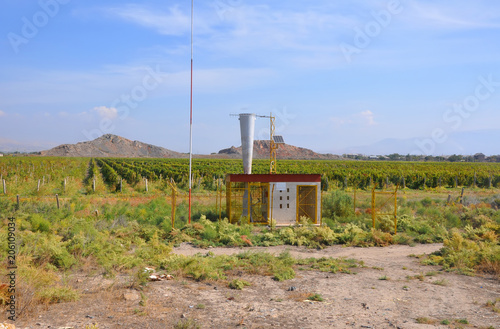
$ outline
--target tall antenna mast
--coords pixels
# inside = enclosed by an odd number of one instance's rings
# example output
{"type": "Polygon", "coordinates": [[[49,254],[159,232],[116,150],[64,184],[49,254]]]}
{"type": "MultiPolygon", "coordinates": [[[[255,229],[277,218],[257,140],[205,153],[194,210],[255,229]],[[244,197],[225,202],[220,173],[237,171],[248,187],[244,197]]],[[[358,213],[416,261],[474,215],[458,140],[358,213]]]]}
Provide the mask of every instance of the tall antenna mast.
{"type": "Polygon", "coordinates": [[[193,118],[193,61],[193,30],[194,8],[194,0],[191,0],[191,72],[190,95],[190,136],[189,159],[189,209],[188,220],[191,224],[191,200],[192,178],[192,148],[193,142],[192,144],[193,118]]]}

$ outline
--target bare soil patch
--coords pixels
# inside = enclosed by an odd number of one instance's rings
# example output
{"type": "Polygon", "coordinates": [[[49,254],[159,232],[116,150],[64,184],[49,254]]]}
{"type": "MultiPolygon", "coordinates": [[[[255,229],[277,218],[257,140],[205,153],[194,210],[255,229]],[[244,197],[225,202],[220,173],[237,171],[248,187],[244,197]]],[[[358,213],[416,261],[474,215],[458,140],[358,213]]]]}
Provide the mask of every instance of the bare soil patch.
{"type": "Polygon", "coordinates": [[[485,304],[500,297],[500,282],[494,278],[482,276],[470,277],[452,273],[443,272],[437,267],[421,265],[418,259],[408,255],[429,254],[441,248],[442,244],[418,245],[414,247],[397,245],[381,248],[356,248],[336,246],[320,250],[286,246],[262,248],[221,248],[199,249],[185,243],[173,250],[175,254],[192,255],[197,253],[232,254],[250,250],[263,251],[278,254],[287,249],[295,258],[345,257],[364,261],[364,267],[352,268],[353,274],[336,274],[296,269],[296,278],[283,282],[274,281],[271,277],[254,276],[241,273],[241,278],[252,284],[240,291],[230,289],[225,282],[200,282],[179,278],[168,281],[153,282],[142,292],[128,288],[130,280],[126,275],[107,280],[98,275],[92,276],[80,274],[72,275],[69,281],[83,293],[79,302],[57,304],[41,307],[16,322],[16,328],[84,328],[87,324],[97,323],[100,328],[173,328],[180,321],[195,323],[201,328],[428,328],[500,328],[500,315],[485,304]],[[324,301],[318,302],[305,300],[310,293],[320,294],[324,301]],[[442,320],[448,320],[451,325],[441,325],[442,320]],[[455,322],[466,319],[468,324],[455,322]]]}

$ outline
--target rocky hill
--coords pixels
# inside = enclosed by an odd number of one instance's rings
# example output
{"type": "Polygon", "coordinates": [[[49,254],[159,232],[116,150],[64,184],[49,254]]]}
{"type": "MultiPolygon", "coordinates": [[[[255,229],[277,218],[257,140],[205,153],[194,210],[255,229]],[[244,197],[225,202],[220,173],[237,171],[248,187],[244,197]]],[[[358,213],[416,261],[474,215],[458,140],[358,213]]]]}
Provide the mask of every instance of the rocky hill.
{"type": "Polygon", "coordinates": [[[39,152],[43,156],[61,156],[84,157],[130,157],[173,158],[183,157],[183,154],[160,147],[137,141],[133,141],[116,135],[108,134],[100,137],[94,140],[85,142],[80,142],[76,144],[64,144],[48,150],[39,152]]]}
{"type": "MultiPolygon", "coordinates": [[[[137,141],[133,141],[116,135],[108,134],[100,137],[94,140],[75,144],[64,144],[48,150],[38,153],[42,156],[58,156],[81,157],[124,157],[131,158],[138,157],[161,158],[186,158],[187,154],[177,152],[161,147],[137,141]]],[[[285,144],[279,146],[277,153],[278,159],[339,159],[339,156],[330,154],[320,154],[305,148],[285,144]]],[[[217,154],[209,155],[194,155],[198,158],[228,158],[241,159],[241,147],[233,147],[222,150],[217,154]]],[[[269,140],[258,140],[254,142],[254,158],[259,159],[269,159],[269,140]]]]}
{"type": "MultiPolygon", "coordinates": [[[[279,145],[277,152],[277,158],[280,159],[337,159],[341,158],[337,155],[329,154],[320,154],[308,149],[286,144],[282,144],[284,145],[279,145]]],[[[257,159],[264,159],[269,158],[270,150],[270,140],[255,140],[254,143],[254,151],[253,156],[257,159]]],[[[241,147],[236,147],[232,146],[232,147],[225,149],[219,151],[218,155],[225,155],[232,158],[240,158],[242,154],[242,150],[241,147]]]]}

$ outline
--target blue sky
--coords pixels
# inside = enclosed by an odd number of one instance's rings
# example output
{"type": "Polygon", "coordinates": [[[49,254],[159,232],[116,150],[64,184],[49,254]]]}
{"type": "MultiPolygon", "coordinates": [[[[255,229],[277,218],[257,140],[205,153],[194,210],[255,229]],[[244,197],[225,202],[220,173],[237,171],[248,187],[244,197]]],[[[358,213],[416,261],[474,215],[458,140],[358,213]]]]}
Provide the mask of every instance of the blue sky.
{"type": "MultiPolygon", "coordinates": [[[[193,149],[195,153],[211,153],[232,145],[240,146],[238,121],[230,113],[251,112],[264,115],[275,112],[278,131],[287,143],[321,152],[339,153],[388,139],[410,140],[415,153],[439,153],[452,143],[453,134],[500,129],[500,3],[496,1],[417,1],[409,0],[289,1],[208,0],[195,2],[194,41],[194,129],[193,149]]],[[[45,147],[88,140],[110,133],[188,153],[189,142],[190,1],[45,0],[25,2],[6,0],[0,14],[0,144],[8,142],[45,147]]],[[[256,138],[268,139],[269,121],[259,118],[256,127],[256,138]]],[[[500,152],[497,140],[475,139],[480,153],[481,147],[500,152]]]]}

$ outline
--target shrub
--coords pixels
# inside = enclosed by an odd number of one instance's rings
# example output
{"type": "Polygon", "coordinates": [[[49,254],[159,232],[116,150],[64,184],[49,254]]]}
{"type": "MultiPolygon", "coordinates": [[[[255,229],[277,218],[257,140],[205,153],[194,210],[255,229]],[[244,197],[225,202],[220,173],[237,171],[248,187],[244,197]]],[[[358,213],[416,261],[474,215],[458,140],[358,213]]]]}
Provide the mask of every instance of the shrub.
{"type": "Polygon", "coordinates": [[[345,218],[351,216],[353,213],[353,201],[350,195],[344,192],[339,190],[335,190],[327,195],[323,198],[323,203],[322,216],[325,217],[334,219],[341,218],[345,218]]]}
{"type": "Polygon", "coordinates": [[[202,327],[198,324],[197,324],[195,320],[189,319],[185,319],[181,320],[178,320],[180,321],[176,323],[173,328],[176,329],[199,329],[202,327]]]}
{"type": "Polygon", "coordinates": [[[433,201],[428,197],[427,197],[423,199],[419,202],[425,207],[430,207],[428,206],[432,205],[433,201]]]}
{"type": "Polygon", "coordinates": [[[322,302],[324,301],[323,297],[319,294],[316,293],[312,295],[307,298],[308,300],[322,302]]]}
{"type": "Polygon", "coordinates": [[[229,283],[228,286],[229,288],[239,290],[243,290],[244,287],[252,285],[250,283],[244,280],[236,279],[235,279],[229,283]]]}
{"type": "Polygon", "coordinates": [[[22,238],[22,244],[19,250],[20,254],[28,255],[32,256],[35,262],[39,265],[49,263],[59,268],[67,269],[71,267],[76,261],[74,257],[70,254],[66,248],[67,242],[62,242],[62,237],[57,235],[49,234],[44,234],[39,232],[33,233],[29,231],[23,231],[22,238]]]}
{"type": "Polygon", "coordinates": [[[28,217],[28,220],[31,224],[32,231],[46,232],[50,232],[51,226],[50,222],[41,215],[37,214],[33,214],[28,217]]]}
{"type": "Polygon", "coordinates": [[[288,251],[283,251],[277,258],[276,256],[276,261],[271,264],[272,271],[273,275],[273,279],[277,281],[283,281],[293,279],[295,276],[295,272],[292,266],[295,264],[295,260],[293,259],[288,251]]]}

